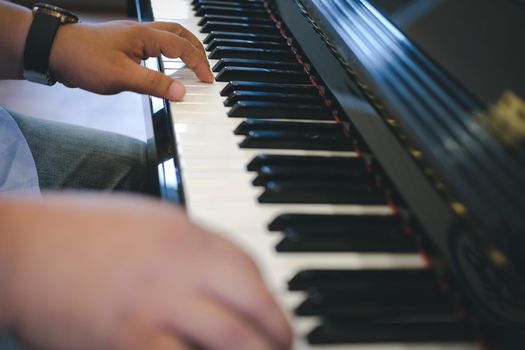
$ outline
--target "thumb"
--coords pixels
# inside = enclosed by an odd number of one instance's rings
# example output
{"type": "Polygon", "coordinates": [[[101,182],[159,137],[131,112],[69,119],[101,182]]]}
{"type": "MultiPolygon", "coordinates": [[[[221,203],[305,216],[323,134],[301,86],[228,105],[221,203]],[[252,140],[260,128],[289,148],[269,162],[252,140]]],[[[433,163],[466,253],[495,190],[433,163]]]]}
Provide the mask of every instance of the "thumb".
{"type": "Polygon", "coordinates": [[[150,95],[175,101],[181,100],[185,94],[185,87],[181,82],[168,76],[163,73],[152,70],[139,65],[132,65],[133,68],[128,70],[125,78],[123,82],[124,84],[123,88],[127,90],[150,95]]]}

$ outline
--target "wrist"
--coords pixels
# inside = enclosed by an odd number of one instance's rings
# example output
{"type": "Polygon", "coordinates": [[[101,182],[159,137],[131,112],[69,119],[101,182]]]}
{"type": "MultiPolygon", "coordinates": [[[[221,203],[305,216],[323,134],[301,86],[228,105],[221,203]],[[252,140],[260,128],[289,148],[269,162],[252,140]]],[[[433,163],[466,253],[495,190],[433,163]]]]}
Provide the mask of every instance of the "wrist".
{"type": "Polygon", "coordinates": [[[27,80],[47,85],[52,85],[57,81],[51,76],[50,67],[50,60],[52,49],[55,45],[55,39],[60,28],[64,25],[78,22],[78,17],[72,13],[64,9],[51,5],[43,3],[38,3],[34,5],[32,12],[34,16],[26,40],[24,52],[24,68],[23,75],[27,80]]]}
{"type": "MultiPolygon", "coordinates": [[[[68,52],[71,48],[71,45],[75,45],[75,33],[70,33],[75,31],[72,24],[67,24],[59,27],[56,34],[54,42],[51,48],[49,59],[49,72],[53,79],[59,82],[63,82],[64,78],[62,72],[64,67],[68,66],[68,52]]],[[[74,26],[83,25],[81,24],[74,24],[74,26]]]]}

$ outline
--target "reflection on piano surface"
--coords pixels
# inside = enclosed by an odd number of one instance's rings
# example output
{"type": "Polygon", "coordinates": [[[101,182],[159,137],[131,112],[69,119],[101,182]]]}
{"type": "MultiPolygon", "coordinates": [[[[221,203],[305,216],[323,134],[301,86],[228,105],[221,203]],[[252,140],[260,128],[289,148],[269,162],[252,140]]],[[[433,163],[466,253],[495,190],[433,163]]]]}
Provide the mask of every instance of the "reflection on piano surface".
{"type": "Polygon", "coordinates": [[[520,1],[457,1],[273,0],[138,0],[140,20],[177,21],[199,35],[207,49],[217,82],[211,86],[198,81],[179,59],[147,60],[148,67],[161,70],[185,83],[188,92],[183,102],[171,103],[150,97],[152,118],[150,143],[162,197],[184,204],[193,220],[219,231],[245,248],[261,266],[268,284],[289,314],[297,335],[296,349],[525,349],[525,240],[524,73],[525,49],[514,42],[513,33],[524,33],[525,8],[520,1]],[[444,15],[455,19],[471,5],[493,13],[493,28],[504,39],[490,38],[498,49],[493,58],[454,58],[446,52],[468,46],[475,54],[486,53],[490,43],[478,40],[472,32],[479,31],[482,15],[470,16],[470,32],[458,32],[458,41],[428,40],[451,31],[425,28],[425,23],[441,24],[444,15]],[[500,75],[490,70],[491,82],[484,81],[476,74],[487,70],[487,64],[509,62],[500,75]]]}

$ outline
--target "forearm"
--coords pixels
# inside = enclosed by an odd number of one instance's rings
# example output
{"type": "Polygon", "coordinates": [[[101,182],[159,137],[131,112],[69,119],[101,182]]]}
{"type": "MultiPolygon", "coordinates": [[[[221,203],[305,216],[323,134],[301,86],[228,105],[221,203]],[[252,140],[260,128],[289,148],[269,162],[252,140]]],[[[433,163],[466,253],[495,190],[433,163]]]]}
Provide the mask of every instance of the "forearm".
{"type": "Polygon", "coordinates": [[[0,79],[22,79],[24,46],[32,19],[31,13],[29,9],[4,1],[0,0],[0,79]]]}
{"type": "MultiPolygon", "coordinates": [[[[62,7],[72,11],[80,10],[101,11],[114,11],[118,10],[124,13],[127,4],[127,0],[86,0],[82,1],[76,0],[55,0],[51,2],[53,5],[62,7]]],[[[30,7],[37,1],[31,0],[16,0],[13,2],[24,5],[30,7]]]]}

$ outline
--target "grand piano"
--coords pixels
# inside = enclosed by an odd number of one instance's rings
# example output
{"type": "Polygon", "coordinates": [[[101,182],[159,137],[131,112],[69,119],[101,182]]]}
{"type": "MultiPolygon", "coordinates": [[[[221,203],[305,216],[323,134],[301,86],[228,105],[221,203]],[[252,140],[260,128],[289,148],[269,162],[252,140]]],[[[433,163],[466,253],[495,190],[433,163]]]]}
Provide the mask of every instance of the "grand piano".
{"type": "Polygon", "coordinates": [[[163,199],[183,204],[193,220],[230,238],[247,250],[259,264],[268,284],[289,316],[296,334],[295,349],[525,349],[525,44],[525,1],[514,0],[137,0],[137,11],[140,21],[177,21],[202,38],[217,80],[213,85],[201,83],[180,60],[162,57],[145,60],[145,65],[183,81],[188,91],[183,101],[171,103],[154,97],[144,98],[151,170],[163,199]]]}

